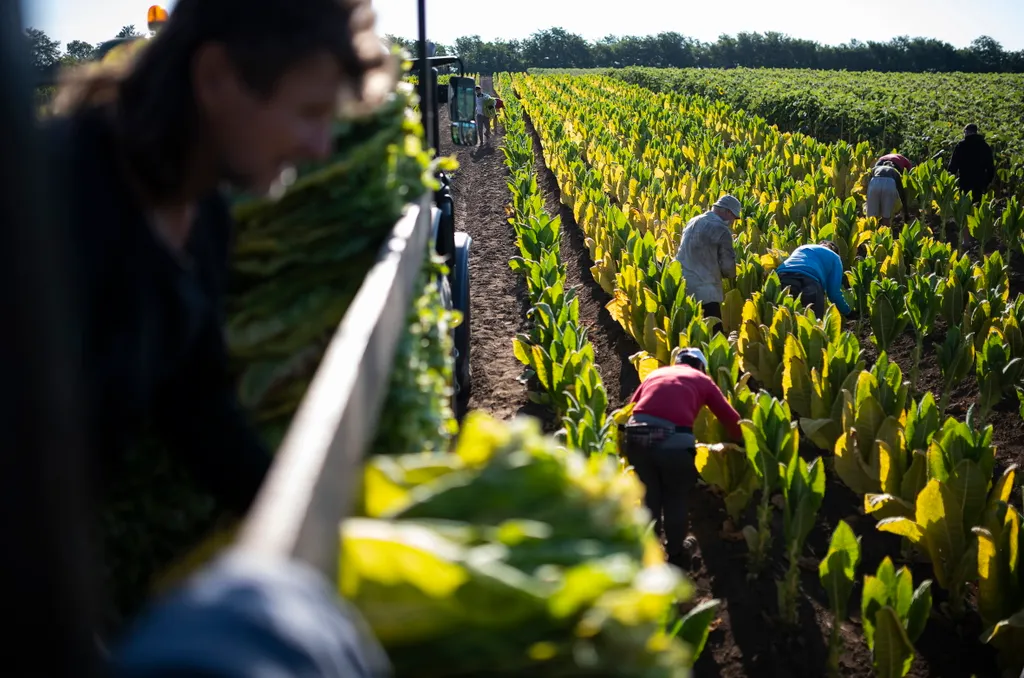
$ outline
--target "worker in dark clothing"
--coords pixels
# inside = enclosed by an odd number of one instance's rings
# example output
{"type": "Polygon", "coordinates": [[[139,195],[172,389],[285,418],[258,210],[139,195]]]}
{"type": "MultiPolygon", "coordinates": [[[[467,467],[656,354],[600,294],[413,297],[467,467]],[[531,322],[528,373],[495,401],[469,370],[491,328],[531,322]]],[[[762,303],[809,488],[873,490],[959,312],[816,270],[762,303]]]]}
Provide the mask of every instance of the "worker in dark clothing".
{"type": "Polygon", "coordinates": [[[867,216],[878,218],[880,225],[889,227],[897,198],[901,201],[904,223],[909,222],[909,208],[901,173],[892,160],[883,160],[872,169],[872,175],[867,188],[866,204],[867,216]]]}
{"type": "Polygon", "coordinates": [[[849,317],[852,312],[842,293],[842,283],[844,272],[843,262],[839,255],[837,246],[831,241],[823,241],[818,244],[803,245],[795,249],[776,271],[781,285],[788,288],[791,295],[800,298],[805,307],[809,304],[818,318],[822,318],[825,312],[825,300],[832,301],[843,315],[849,317]]]}
{"type": "Polygon", "coordinates": [[[374,33],[369,0],[179,0],[165,27],[127,62],[86,65],[65,77],[45,130],[50,166],[64,192],[59,195],[76,286],[81,361],[88,394],[89,447],[103,488],[103,467],[122,454],[145,423],[152,423],[198,480],[214,494],[222,508],[241,515],[249,508],[270,466],[271,454],[247,423],[228,372],[223,315],[233,224],[223,186],[265,195],[289,166],[329,157],[337,113],[358,113],[380,103],[393,89],[395,66],[374,33]]]}
{"type": "Polygon", "coordinates": [[[664,531],[668,561],[686,570],[696,546],[696,539],[687,536],[687,492],[695,484],[697,476],[695,465],[696,444],[692,427],[702,408],[706,405],[723,425],[728,436],[735,441],[741,441],[740,416],[724,397],[714,380],[707,375],[707,360],[699,349],[689,348],[679,352],[674,365],[660,368],[650,373],[633,394],[630,402],[634,404],[629,421],[623,428],[622,452],[645,487],[645,503],[655,521],[655,532],[664,531]]]}
{"type": "Polygon", "coordinates": [[[964,128],[964,139],[957,144],[947,167],[948,172],[958,176],[958,181],[961,192],[970,195],[975,204],[979,203],[982,197],[995,177],[995,169],[992,149],[978,130],[978,125],[971,123],[964,128]]]}

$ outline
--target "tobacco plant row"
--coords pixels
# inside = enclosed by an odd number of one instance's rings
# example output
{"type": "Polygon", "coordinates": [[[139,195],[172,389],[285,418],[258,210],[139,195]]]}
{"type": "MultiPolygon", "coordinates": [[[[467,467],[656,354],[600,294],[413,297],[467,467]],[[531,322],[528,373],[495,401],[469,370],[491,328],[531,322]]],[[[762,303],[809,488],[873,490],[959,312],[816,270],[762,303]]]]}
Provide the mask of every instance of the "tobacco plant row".
{"type": "MultiPolygon", "coordinates": [[[[588,338],[588,330],[580,321],[576,288],[566,288],[566,268],[560,253],[561,219],[547,214],[544,196],[538,189],[532,136],[527,131],[521,104],[512,91],[511,79],[507,75],[494,77],[495,90],[508,102],[502,114],[505,133],[502,148],[509,173],[508,186],[510,191],[509,222],[513,226],[520,255],[509,261],[511,268],[525,279],[531,307],[527,314],[531,324],[530,334],[518,334],[513,341],[513,349],[517,358],[526,368],[522,378],[531,388],[530,401],[548,406],[563,425],[558,436],[566,446],[603,459],[616,451],[616,422],[608,412],[607,395],[595,363],[594,349],[588,338]]],[[[695,661],[702,651],[720,601],[710,600],[696,606],[680,619],[668,620],[665,630],[671,635],[677,635],[690,646],[690,662],[695,661]]]]}

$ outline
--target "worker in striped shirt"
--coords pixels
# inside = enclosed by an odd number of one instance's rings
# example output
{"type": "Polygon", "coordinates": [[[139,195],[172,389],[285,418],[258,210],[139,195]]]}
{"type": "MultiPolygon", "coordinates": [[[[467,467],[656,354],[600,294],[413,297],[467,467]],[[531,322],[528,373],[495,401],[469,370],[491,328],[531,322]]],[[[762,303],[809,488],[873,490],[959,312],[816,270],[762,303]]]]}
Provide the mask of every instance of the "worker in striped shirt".
{"type": "Polygon", "coordinates": [[[730,440],[740,441],[742,436],[739,424],[740,416],[725,398],[715,382],[707,373],[708,361],[700,349],[686,348],[678,354],[673,365],[660,368],[652,372],[637,389],[630,400],[634,404],[629,421],[623,428],[622,452],[645,487],[645,503],[655,521],[656,532],[664,532],[668,562],[686,570],[697,545],[695,539],[687,534],[687,492],[696,484],[697,474],[695,466],[696,442],[693,433],[693,423],[703,407],[707,406],[723,425],[730,440]]]}

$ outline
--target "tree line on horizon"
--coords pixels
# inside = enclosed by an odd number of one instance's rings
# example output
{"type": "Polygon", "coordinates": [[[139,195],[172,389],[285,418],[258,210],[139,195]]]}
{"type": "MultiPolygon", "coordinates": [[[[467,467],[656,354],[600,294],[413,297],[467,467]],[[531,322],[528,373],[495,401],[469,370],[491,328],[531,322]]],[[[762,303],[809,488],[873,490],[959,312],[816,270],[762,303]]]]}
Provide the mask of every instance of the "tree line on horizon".
{"type": "MultiPolygon", "coordinates": [[[[30,62],[35,69],[43,72],[62,65],[71,65],[90,59],[102,43],[93,44],[82,40],[71,40],[61,49],[62,42],[52,38],[42,30],[28,26],[24,32],[28,45],[30,62]]],[[[143,35],[133,24],[122,27],[116,34],[109,39],[135,37],[143,35]]]]}
{"type": "MultiPolygon", "coordinates": [[[[838,45],[826,45],[776,32],[723,34],[714,42],[703,42],[676,32],[666,32],[645,36],[610,36],[592,42],[556,26],[536,32],[526,39],[484,41],[477,35],[462,37],[450,45],[437,45],[437,55],[454,54],[462,58],[468,71],[484,73],[525,71],[534,68],[580,69],[639,66],[673,68],[802,68],[831,70],[901,72],[961,72],[1024,73],[1024,50],[1010,52],[990,36],[979,36],[967,48],[958,48],[947,42],[931,38],[900,36],[884,42],[854,40],[838,45]]],[[[388,34],[386,39],[414,51],[416,41],[388,34]]]]}
{"type": "MultiPolygon", "coordinates": [[[[525,39],[484,41],[477,35],[458,38],[453,45],[436,44],[438,55],[455,54],[461,57],[468,71],[486,73],[524,71],[533,68],[581,69],[637,66],[687,68],[759,68],[803,68],[852,71],[957,72],[1024,73],[1024,50],[1009,51],[990,36],[980,36],[965,48],[957,48],[949,43],[932,38],[900,36],[886,42],[852,40],[840,45],[825,45],[775,32],[722,35],[713,43],[703,42],[671,31],[645,36],[609,36],[595,42],[557,27],[538,31],[525,39]]],[[[41,30],[29,27],[25,32],[33,66],[41,72],[90,59],[100,45],[80,40],[69,41],[64,47],[41,30]]],[[[416,41],[388,34],[387,40],[415,52],[416,41]]],[[[111,38],[141,35],[133,25],[127,25],[111,38]]]]}

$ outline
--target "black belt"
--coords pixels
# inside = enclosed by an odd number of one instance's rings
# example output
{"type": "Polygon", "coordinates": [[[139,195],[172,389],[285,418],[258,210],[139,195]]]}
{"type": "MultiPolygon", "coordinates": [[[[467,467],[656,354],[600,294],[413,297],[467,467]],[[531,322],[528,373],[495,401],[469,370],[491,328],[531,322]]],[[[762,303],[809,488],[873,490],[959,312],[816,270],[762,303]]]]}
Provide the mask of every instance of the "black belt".
{"type": "MultiPolygon", "coordinates": [[[[693,434],[693,430],[692,427],[681,426],[667,427],[654,424],[645,424],[652,428],[658,428],[673,431],[678,434],[693,434]]],[[[618,427],[619,431],[624,431],[627,425],[621,423],[618,427]]]]}

